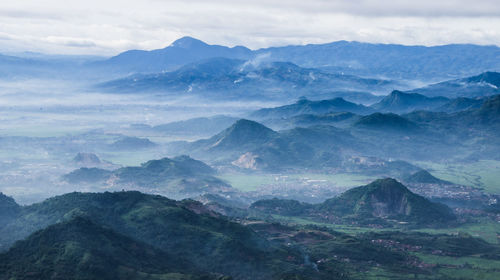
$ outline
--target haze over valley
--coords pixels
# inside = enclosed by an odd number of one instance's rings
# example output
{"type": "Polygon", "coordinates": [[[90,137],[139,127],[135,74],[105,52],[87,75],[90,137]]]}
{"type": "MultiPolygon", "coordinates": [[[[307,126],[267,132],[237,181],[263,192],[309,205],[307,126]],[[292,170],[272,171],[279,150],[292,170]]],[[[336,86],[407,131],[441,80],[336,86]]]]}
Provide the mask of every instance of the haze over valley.
{"type": "MultiPolygon", "coordinates": [[[[338,40],[262,46],[261,41],[248,45],[210,44],[190,36],[182,36],[160,49],[131,49],[111,55],[107,52],[78,55],[5,50],[0,56],[0,271],[0,280],[15,279],[430,279],[500,279],[500,46],[469,43],[419,45],[338,40]]],[[[97,47],[89,43],[89,51],[97,47]]]]}

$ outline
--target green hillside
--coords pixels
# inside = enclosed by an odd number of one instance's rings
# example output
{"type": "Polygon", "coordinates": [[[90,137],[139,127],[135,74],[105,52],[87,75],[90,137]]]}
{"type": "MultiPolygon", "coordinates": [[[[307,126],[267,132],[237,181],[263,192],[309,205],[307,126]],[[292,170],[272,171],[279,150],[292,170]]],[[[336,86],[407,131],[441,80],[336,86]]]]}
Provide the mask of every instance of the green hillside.
{"type": "Polygon", "coordinates": [[[78,217],[68,221],[50,226],[31,235],[25,240],[17,242],[8,252],[0,255],[0,279],[155,279],[216,279],[208,276],[202,278],[187,274],[195,271],[192,265],[177,256],[169,255],[144,243],[133,240],[110,229],[104,228],[84,218],[78,217]]]}

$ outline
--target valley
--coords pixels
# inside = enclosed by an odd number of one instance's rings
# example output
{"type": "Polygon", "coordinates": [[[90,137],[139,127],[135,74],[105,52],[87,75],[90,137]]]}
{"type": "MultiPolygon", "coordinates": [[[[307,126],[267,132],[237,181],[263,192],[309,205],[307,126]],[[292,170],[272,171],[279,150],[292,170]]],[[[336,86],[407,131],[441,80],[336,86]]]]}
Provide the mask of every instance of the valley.
{"type": "Polygon", "coordinates": [[[0,279],[68,279],[63,275],[72,275],[74,279],[244,279],[500,279],[500,100],[498,62],[499,48],[474,45],[450,45],[427,47],[349,42],[256,49],[213,45],[185,36],[163,49],[127,51],[112,57],[45,58],[8,58],[9,63],[0,64],[0,86],[0,237],[0,279]]]}

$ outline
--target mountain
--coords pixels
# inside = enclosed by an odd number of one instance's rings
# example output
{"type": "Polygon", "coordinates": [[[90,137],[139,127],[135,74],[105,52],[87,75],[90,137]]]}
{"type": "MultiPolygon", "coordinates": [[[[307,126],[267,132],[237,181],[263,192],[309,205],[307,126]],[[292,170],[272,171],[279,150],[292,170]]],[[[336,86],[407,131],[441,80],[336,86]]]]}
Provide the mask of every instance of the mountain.
{"type": "Polygon", "coordinates": [[[157,146],[157,145],[146,138],[130,137],[124,137],[114,142],[109,145],[109,148],[116,150],[129,150],[144,149],[151,148],[157,146]]]}
{"type": "Polygon", "coordinates": [[[187,64],[174,71],[149,74],[138,74],[110,81],[96,85],[99,90],[117,93],[140,93],[183,94],[198,95],[204,98],[219,99],[237,98],[247,100],[287,100],[295,99],[301,96],[336,96],[342,96],[349,97],[366,102],[374,98],[369,92],[382,92],[395,86],[394,82],[385,80],[362,78],[356,76],[327,73],[313,68],[303,68],[288,62],[269,62],[256,64],[251,61],[225,58],[212,58],[187,64]]]}
{"type": "Polygon", "coordinates": [[[219,116],[195,118],[186,120],[173,122],[159,125],[152,127],[153,131],[169,135],[195,135],[210,136],[215,134],[230,126],[238,120],[237,118],[220,115],[219,116]]]}
{"type": "Polygon", "coordinates": [[[197,142],[204,144],[209,150],[232,150],[230,149],[242,150],[257,147],[269,141],[278,135],[278,133],[257,122],[244,119],[240,119],[231,126],[223,131],[207,140],[202,140],[197,142]]]}
{"type": "MultiPolygon", "coordinates": [[[[43,59],[39,56],[0,56],[0,75],[13,77],[21,75],[43,76],[52,77],[56,76],[77,78],[90,77],[104,79],[139,73],[159,73],[178,70],[181,66],[203,60],[217,58],[236,59],[246,61],[254,65],[261,63],[280,61],[292,63],[304,68],[317,68],[324,72],[339,75],[365,77],[385,77],[395,80],[421,80],[435,82],[475,75],[487,71],[500,71],[500,48],[493,46],[485,46],[458,44],[428,47],[422,46],[409,46],[390,44],[376,44],[341,41],[327,43],[265,48],[253,51],[245,47],[237,46],[232,48],[218,45],[211,45],[190,37],[182,37],[165,48],[150,51],[130,50],[113,57],[97,61],[95,57],[84,58],[80,57],[59,59],[59,58],[43,59]]],[[[371,92],[366,84],[364,92],[371,92]]]]}
{"type": "Polygon", "coordinates": [[[405,178],[404,177],[404,181],[409,183],[426,184],[444,184],[446,185],[453,184],[449,182],[435,177],[427,171],[425,170],[421,170],[405,178]]]}
{"type": "Polygon", "coordinates": [[[445,104],[450,101],[448,98],[442,97],[427,97],[423,95],[415,93],[407,93],[400,91],[394,90],[387,96],[377,103],[370,106],[378,111],[384,112],[401,113],[414,111],[419,110],[432,110],[441,106],[445,104]]]}
{"type": "Polygon", "coordinates": [[[419,128],[417,124],[403,117],[396,114],[390,113],[385,114],[383,113],[375,113],[370,115],[362,117],[357,121],[354,124],[355,127],[367,129],[388,131],[403,132],[414,131],[419,128]]]}
{"type": "Polygon", "coordinates": [[[440,81],[456,77],[462,77],[486,71],[500,71],[500,48],[493,46],[482,46],[466,44],[457,44],[428,47],[422,46],[409,46],[390,44],[377,44],[341,41],[322,44],[313,44],[266,48],[253,51],[243,47],[230,48],[214,45],[210,45],[189,37],[183,37],[166,48],[152,51],[128,51],[110,59],[101,62],[95,65],[102,68],[125,73],[146,73],[168,71],[175,69],[182,65],[208,58],[221,57],[254,61],[255,64],[262,61],[287,61],[308,68],[321,68],[332,73],[361,76],[386,77],[393,79],[440,81]]]}
{"type": "Polygon", "coordinates": [[[307,127],[321,125],[332,125],[338,127],[348,127],[362,116],[347,112],[336,112],[338,113],[316,114],[302,114],[287,118],[275,119],[267,119],[262,121],[265,125],[275,130],[292,129],[296,127],[307,127]]]}
{"type": "Polygon", "coordinates": [[[0,192],[0,225],[2,225],[6,223],[12,219],[16,217],[16,216],[19,212],[21,208],[15,201],[14,199],[8,196],[7,196],[0,192]]]}
{"type": "Polygon", "coordinates": [[[216,164],[230,165],[249,170],[266,170],[270,171],[285,170],[291,168],[322,168],[328,166],[338,166],[344,151],[357,149],[362,151],[364,146],[348,132],[332,126],[321,125],[304,128],[297,128],[280,132],[276,132],[257,122],[246,120],[240,120],[232,126],[211,138],[197,141],[188,144],[182,152],[194,154],[198,157],[210,160],[216,164]]]}
{"type": "Polygon", "coordinates": [[[118,169],[114,172],[114,176],[117,176],[120,180],[131,181],[138,181],[142,177],[153,177],[149,180],[160,180],[169,177],[185,176],[208,175],[216,173],[213,169],[201,161],[195,160],[187,156],[180,156],[171,159],[165,158],[158,160],[151,160],[144,163],[137,167],[126,167],[118,169]]]}
{"type": "Polygon", "coordinates": [[[413,193],[396,180],[389,178],[377,180],[367,185],[350,189],[337,197],[329,199],[319,204],[307,204],[292,200],[275,199],[258,201],[249,206],[251,210],[266,214],[274,214],[288,216],[303,217],[324,222],[356,224],[365,225],[382,225],[386,226],[408,224],[415,226],[441,226],[453,222],[456,218],[451,210],[445,205],[432,202],[423,197],[413,193]]]}
{"type": "Polygon", "coordinates": [[[85,218],[77,217],[68,221],[52,225],[44,229],[31,234],[27,239],[18,242],[4,254],[0,254],[0,279],[105,279],[166,279],[170,277],[177,279],[202,279],[201,275],[197,278],[186,273],[194,272],[193,266],[178,256],[170,255],[151,246],[132,239],[107,228],[100,226],[85,218]]]}
{"type": "Polygon", "coordinates": [[[337,98],[328,100],[312,101],[304,98],[297,101],[296,103],[273,108],[266,108],[258,110],[250,114],[250,117],[261,120],[266,119],[277,119],[288,118],[304,114],[324,114],[338,112],[347,112],[364,115],[375,112],[371,108],[361,105],[346,101],[342,98],[337,98]]]}
{"type": "Polygon", "coordinates": [[[337,198],[330,199],[319,205],[316,209],[341,216],[343,219],[368,222],[374,220],[381,219],[386,220],[393,219],[413,224],[422,225],[433,225],[437,226],[448,223],[455,220],[455,216],[447,206],[440,204],[431,202],[423,197],[415,194],[408,190],[404,185],[393,179],[388,178],[377,180],[367,185],[351,189],[347,191],[337,198]]]}
{"type": "Polygon", "coordinates": [[[112,172],[110,171],[98,168],[92,168],[82,167],[64,175],[63,178],[66,181],[73,184],[86,183],[95,183],[104,181],[110,178],[112,172]]]}
{"type": "Polygon", "coordinates": [[[92,153],[85,153],[79,152],[73,159],[73,161],[76,165],[84,167],[89,167],[98,166],[102,163],[98,156],[96,154],[92,153]]]}
{"type": "Polygon", "coordinates": [[[435,111],[453,113],[467,110],[472,109],[476,109],[481,107],[485,99],[481,98],[475,98],[457,97],[459,98],[451,99],[450,101],[435,109],[435,111]]]}
{"type": "MultiPolygon", "coordinates": [[[[0,243],[4,249],[18,240],[22,239],[39,230],[58,222],[70,220],[76,217],[82,217],[117,233],[154,247],[178,259],[185,259],[193,263],[196,269],[229,275],[236,279],[269,279],[276,273],[282,273],[289,268],[286,261],[287,251],[275,246],[251,230],[205,209],[201,203],[191,201],[181,202],[171,200],[164,197],[144,194],[137,192],[73,193],[51,198],[41,203],[23,207],[20,216],[0,229],[0,243]]],[[[99,252],[113,251],[118,253],[123,249],[128,248],[129,241],[119,238],[122,243],[102,242],[108,238],[114,240],[112,232],[91,226],[82,226],[77,230],[65,230],[62,224],[45,232],[40,232],[20,245],[18,253],[22,255],[25,247],[31,245],[31,249],[27,250],[24,256],[28,257],[30,252],[43,250],[39,253],[45,254],[44,247],[37,247],[37,243],[31,244],[30,241],[67,240],[67,248],[59,248],[69,256],[79,257],[80,246],[98,250],[95,254],[99,258],[99,252]],[[85,235],[81,233],[87,229],[92,232],[85,235]],[[69,242],[75,238],[76,243],[69,242]],[[59,231],[63,235],[56,235],[59,231]]],[[[129,252],[125,252],[121,261],[126,263],[126,257],[143,252],[139,247],[135,252],[132,247],[129,252]]],[[[151,265],[162,264],[162,258],[151,258],[151,265]]],[[[137,263],[146,262],[150,258],[140,258],[137,263]]],[[[160,256],[154,249],[147,254],[160,256]]],[[[55,269],[49,263],[47,269],[55,269]]],[[[73,227],[78,227],[80,223],[76,223],[73,227]]],[[[167,257],[164,261],[173,260],[167,257]]],[[[113,253],[113,256],[121,256],[113,253]]],[[[87,260],[84,255],[83,260],[87,260]]]]}
{"type": "Polygon", "coordinates": [[[113,171],[111,178],[114,182],[112,184],[117,187],[126,186],[134,188],[149,189],[155,189],[175,198],[183,198],[208,193],[219,193],[232,190],[231,186],[219,179],[213,176],[215,172],[213,169],[201,161],[195,160],[187,156],[179,156],[171,159],[165,158],[158,160],[151,160],[136,167],[124,167],[113,171]]]}
{"type": "MultiPolygon", "coordinates": [[[[353,119],[354,125],[349,125],[345,128],[340,128],[329,125],[313,125],[306,127],[297,127],[276,132],[256,122],[245,120],[246,125],[238,123],[211,138],[174,146],[177,153],[186,153],[209,162],[214,166],[225,167],[238,167],[241,171],[258,170],[266,170],[272,172],[309,169],[314,170],[329,170],[333,168],[340,168],[346,172],[367,173],[377,176],[400,176],[420,169],[401,160],[384,160],[388,158],[400,158],[404,156],[412,159],[416,153],[421,158],[423,149],[437,140],[431,133],[423,134],[424,130],[411,121],[397,115],[376,113],[368,116],[353,119]],[[405,145],[401,145],[403,140],[405,145]]],[[[442,145],[433,144],[435,149],[442,150],[442,145]]]]}
{"type": "MultiPolygon", "coordinates": [[[[458,132],[471,134],[471,132],[482,133],[488,132],[496,134],[500,118],[500,94],[482,98],[480,107],[475,106],[469,109],[453,113],[445,114],[447,113],[416,112],[405,115],[406,118],[416,122],[424,123],[437,129],[451,129],[451,131],[447,131],[447,133],[456,133],[458,132]]],[[[472,133],[473,136],[478,134],[472,133]]]]}
{"type": "Polygon", "coordinates": [[[211,167],[202,162],[183,155],[172,158],[164,158],[157,160],[150,160],[138,166],[123,167],[112,171],[96,168],[81,168],[73,171],[63,176],[64,180],[70,183],[77,184],[96,184],[115,189],[131,188],[164,193],[174,198],[184,198],[214,192],[218,193],[233,190],[230,185],[213,176],[215,172],[211,167]]]}
{"type": "Polygon", "coordinates": [[[458,79],[446,81],[413,90],[410,91],[429,96],[444,96],[449,98],[464,97],[472,98],[488,96],[500,94],[500,72],[484,72],[484,73],[474,76],[458,79]]]}
{"type": "Polygon", "coordinates": [[[480,122],[485,125],[498,125],[500,118],[500,94],[486,99],[483,103],[481,107],[475,110],[468,111],[463,113],[464,114],[468,113],[474,117],[480,122]]]}
{"type": "Polygon", "coordinates": [[[394,79],[411,79],[437,81],[453,77],[461,77],[485,71],[498,71],[500,67],[498,60],[500,56],[500,48],[493,46],[485,46],[457,44],[428,47],[422,46],[409,46],[390,44],[375,44],[356,42],[339,41],[325,44],[311,44],[299,46],[291,46],[271,48],[259,50],[256,53],[267,53],[271,59],[281,61],[289,61],[304,67],[321,67],[332,72],[368,76],[382,76],[394,79]]]}
{"type": "Polygon", "coordinates": [[[150,51],[134,50],[127,51],[106,60],[94,63],[92,66],[106,69],[123,73],[154,73],[174,70],[186,64],[210,58],[221,57],[235,59],[249,59],[252,51],[244,47],[239,46],[231,48],[218,45],[210,45],[191,37],[184,37],[175,41],[170,45],[165,48],[150,51]]]}

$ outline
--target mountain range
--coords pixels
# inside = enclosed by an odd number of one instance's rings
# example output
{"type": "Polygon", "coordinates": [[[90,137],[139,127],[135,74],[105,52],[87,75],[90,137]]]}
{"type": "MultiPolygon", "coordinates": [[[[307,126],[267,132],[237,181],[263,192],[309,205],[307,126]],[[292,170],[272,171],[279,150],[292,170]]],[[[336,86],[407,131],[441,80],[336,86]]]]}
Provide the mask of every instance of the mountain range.
{"type": "Polygon", "coordinates": [[[330,113],[348,112],[361,115],[369,114],[374,112],[374,110],[365,106],[347,101],[342,98],[338,98],[327,100],[312,101],[304,98],[297,101],[296,103],[273,108],[263,108],[251,113],[249,117],[257,120],[276,119],[288,118],[300,115],[308,114],[319,115],[330,113]]]}
{"type": "Polygon", "coordinates": [[[235,97],[242,99],[263,99],[288,100],[303,96],[344,96],[349,99],[360,100],[364,103],[376,99],[370,92],[383,92],[396,86],[394,82],[380,79],[371,79],[348,75],[328,73],[314,68],[303,68],[289,62],[268,62],[255,65],[244,60],[224,58],[212,58],[187,64],[174,71],[149,74],[137,74],[122,79],[114,80],[100,84],[96,89],[117,93],[123,93],[144,92],[170,94],[197,94],[207,98],[224,99],[235,97]]]}
{"type": "Polygon", "coordinates": [[[419,93],[430,97],[441,96],[450,98],[463,97],[467,97],[471,98],[488,96],[500,94],[500,72],[485,72],[478,75],[452,80],[446,81],[421,88],[412,90],[412,92],[419,93]]]}
{"type": "Polygon", "coordinates": [[[458,44],[429,47],[421,46],[409,46],[389,44],[376,44],[341,41],[323,44],[313,44],[298,46],[272,47],[253,51],[243,47],[228,48],[223,46],[209,45],[199,40],[188,37],[183,37],[164,49],[149,51],[129,51],[101,62],[101,66],[123,69],[124,72],[155,72],[170,71],[182,65],[204,59],[216,57],[224,57],[234,59],[252,60],[257,63],[263,61],[285,61],[309,68],[321,68],[333,73],[378,77],[382,76],[394,79],[415,79],[435,81],[445,80],[454,77],[468,76],[487,71],[500,71],[500,66],[497,61],[500,56],[500,48],[492,46],[462,45],[458,44]]]}
{"type": "Polygon", "coordinates": [[[319,168],[329,166],[339,166],[344,150],[363,150],[363,143],[344,130],[330,126],[314,126],[306,128],[298,128],[277,132],[257,122],[243,119],[236,122],[228,128],[208,139],[199,140],[185,145],[177,150],[195,155],[203,159],[209,160],[213,163],[228,164],[248,170],[284,170],[301,166],[307,166],[319,168]]]}
{"type": "Polygon", "coordinates": [[[201,203],[190,200],[176,201],[159,196],[142,194],[138,192],[71,193],[51,198],[41,203],[24,206],[11,222],[0,226],[0,236],[0,279],[11,279],[15,277],[23,279],[65,279],[70,275],[84,279],[188,279],[242,279],[283,279],[287,277],[304,277],[301,279],[330,279],[332,271],[321,272],[305,261],[301,250],[268,240],[253,230],[205,208],[201,203]]]}
{"type": "MultiPolygon", "coordinates": [[[[248,209],[249,218],[241,217],[233,220],[211,211],[200,203],[192,200],[176,201],[155,195],[148,195],[137,192],[71,193],[51,198],[33,205],[19,206],[20,210],[10,222],[0,224],[0,279],[66,279],[70,276],[79,279],[176,279],[180,280],[313,279],[368,279],[375,270],[405,279],[416,277],[423,279],[444,278],[445,274],[438,270],[431,270],[423,266],[430,256],[494,263],[500,254],[499,246],[467,234],[434,234],[395,230],[420,226],[442,227],[454,223],[454,216],[449,216],[449,209],[415,195],[392,179],[383,179],[347,192],[322,204],[307,204],[289,200],[270,200],[257,202],[248,209]],[[390,231],[371,231],[360,233],[342,233],[321,225],[337,221],[334,215],[345,215],[343,222],[357,221],[358,225],[389,224],[395,227],[390,231]],[[308,218],[313,224],[276,223],[275,217],[289,217],[303,221],[308,218]],[[344,209],[338,205],[340,199],[348,201],[344,209]]],[[[491,271],[480,267],[473,270],[476,275],[491,271]]],[[[454,271],[463,272],[463,267],[453,267],[454,271]]]]}

